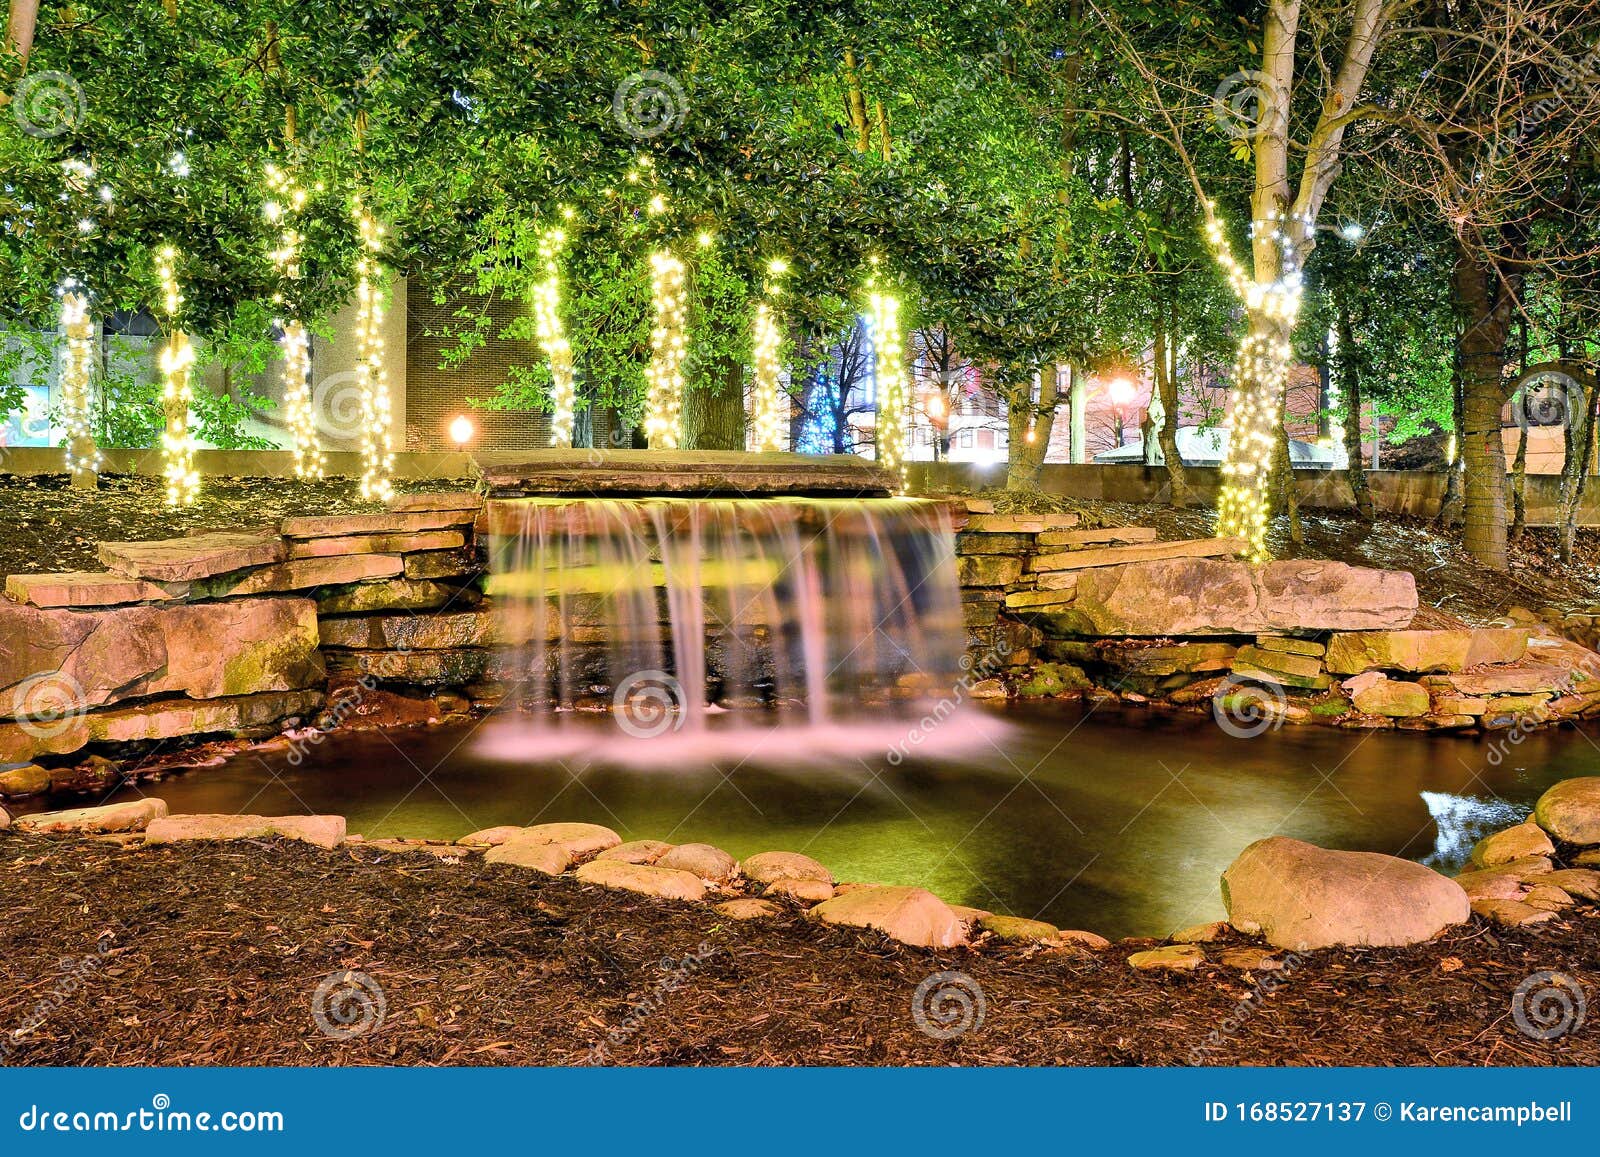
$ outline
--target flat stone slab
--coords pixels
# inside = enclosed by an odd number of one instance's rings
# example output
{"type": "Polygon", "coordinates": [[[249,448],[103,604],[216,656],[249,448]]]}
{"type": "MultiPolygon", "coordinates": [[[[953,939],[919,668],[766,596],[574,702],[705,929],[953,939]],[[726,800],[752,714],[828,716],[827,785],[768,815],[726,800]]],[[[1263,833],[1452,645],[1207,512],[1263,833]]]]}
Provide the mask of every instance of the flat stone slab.
{"type": "Polygon", "coordinates": [[[1053,547],[1073,548],[1119,544],[1146,543],[1157,541],[1158,533],[1154,528],[1142,527],[1111,527],[1095,529],[1069,530],[1046,530],[1038,535],[1037,544],[1040,548],[1053,547]]]}
{"type": "Polygon", "coordinates": [[[1520,660],[1527,651],[1528,632],[1524,627],[1456,630],[1416,630],[1337,633],[1330,638],[1327,651],[1327,666],[1332,673],[1346,675],[1372,670],[1395,670],[1408,673],[1457,672],[1485,663],[1503,664],[1520,660]]]}
{"type": "Polygon", "coordinates": [[[1034,572],[1054,572],[1086,569],[1166,559],[1228,557],[1244,553],[1248,547],[1243,539],[1230,537],[1192,540],[1179,540],[1071,550],[1037,555],[1030,562],[1029,569],[1034,572]]]}
{"type": "Polygon", "coordinates": [[[1007,606],[1036,609],[1038,624],[1050,634],[1070,636],[1148,636],[1155,637],[1308,633],[1329,630],[1397,629],[1408,626],[1417,609],[1416,583],[1411,573],[1352,567],[1338,562],[1295,560],[1258,565],[1210,558],[1180,558],[1098,567],[1060,576],[1070,581],[1061,601],[1041,607],[1054,592],[1024,592],[1034,599],[1007,596],[1007,606]]]}
{"type": "Polygon", "coordinates": [[[384,683],[414,684],[422,686],[458,686],[473,682],[490,673],[494,660],[494,653],[488,649],[460,648],[420,651],[380,650],[376,651],[329,649],[325,655],[328,672],[332,674],[365,675],[384,683]]]}
{"type": "Polygon", "coordinates": [[[323,647],[381,650],[433,650],[467,647],[487,647],[506,640],[501,618],[494,611],[442,612],[422,615],[404,614],[322,619],[318,625],[323,647]]]}
{"type": "Polygon", "coordinates": [[[400,554],[408,552],[457,549],[465,545],[465,537],[460,530],[434,530],[406,534],[392,533],[336,536],[293,540],[289,542],[288,557],[292,559],[368,554],[400,554]]]}
{"type": "Polygon", "coordinates": [[[1529,662],[1518,666],[1447,675],[1450,686],[1459,694],[1465,696],[1506,695],[1545,693],[1567,690],[1573,682],[1573,672],[1566,667],[1529,662]]]}
{"type": "Polygon", "coordinates": [[[329,849],[339,846],[346,837],[346,819],[339,815],[268,816],[224,814],[179,814],[153,820],[145,830],[145,844],[151,845],[200,840],[222,840],[280,838],[302,841],[329,849]]]}
{"type": "Polygon", "coordinates": [[[1078,526],[1080,519],[1076,513],[1044,513],[1036,515],[1016,514],[973,514],[967,520],[963,528],[963,533],[976,534],[1034,534],[1050,531],[1064,530],[1078,526]]]}
{"type": "Polygon", "coordinates": [[[41,833],[103,833],[144,831],[149,824],[167,815],[167,804],[159,798],[146,798],[106,805],[21,816],[13,822],[18,831],[41,833]]]}
{"type": "Polygon", "coordinates": [[[745,497],[763,495],[885,497],[901,489],[898,475],[856,455],[810,455],[724,451],[593,450],[561,450],[531,451],[519,465],[486,468],[483,475],[493,496],[541,495],[620,496],[678,495],[708,497],[745,497]]]}
{"type": "Polygon", "coordinates": [[[479,511],[484,504],[484,498],[474,491],[437,491],[399,494],[389,499],[386,505],[389,510],[399,512],[479,511]]]}
{"type": "Polygon", "coordinates": [[[186,582],[279,562],[286,557],[286,546],[278,536],[224,532],[213,532],[184,538],[138,542],[106,542],[99,545],[99,558],[113,571],[126,577],[148,579],[161,582],[186,582]]]}
{"type": "Polygon", "coordinates": [[[296,591],[400,576],[404,569],[402,557],[390,554],[362,554],[320,558],[302,558],[257,569],[237,578],[216,579],[204,585],[203,596],[214,598],[236,598],[249,595],[296,591]]]}
{"type": "Polygon", "coordinates": [[[476,519],[476,507],[467,509],[423,510],[407,512],[311,516],[298,516],[285,519],[280,525],[280,533],[287,539],[301,539],[371,535],[397,535],[449,529],[471,524],[476,519]]]}
{"type": "Polygon", "coordinates": [[[140,579],[109,572],[62,572],[47,574],[11,575],[6,578],[5,593],[12,601],[43,608],[60,608],[69,607],[94,608],[130,604],[167,602],[177,597],[162,586],[140,579]]]}
{"type": "Polygon", "coordinates": [[[343,615],[390,611],[434,610],[453,603],[464,609],[477,604],[476,593],[463,594],[456,589],[433,581],[396,578],[385,580],[374,580],[334,589],[318,589],[312,592],[321,615],[343,615]]]}
{"type": "Polygon", "coordinates": [[[20,762],[38,755],[75,753],[94,742],[128,742],[216,734],[230,734],[316,713],[326,700],[320,689],[201,700],[169,699],[69,716],[47,728],[0,721],[0,762],[20,762]]]}
{"type": "Polygon", "coordinates": [[[1175,971],[1184,972],[1193,971],[1206,962],[1202,948],[1192,944],[1174,944],[1131,954],[1127,960],[1129,965],[1138,971],[1175,971]]]}

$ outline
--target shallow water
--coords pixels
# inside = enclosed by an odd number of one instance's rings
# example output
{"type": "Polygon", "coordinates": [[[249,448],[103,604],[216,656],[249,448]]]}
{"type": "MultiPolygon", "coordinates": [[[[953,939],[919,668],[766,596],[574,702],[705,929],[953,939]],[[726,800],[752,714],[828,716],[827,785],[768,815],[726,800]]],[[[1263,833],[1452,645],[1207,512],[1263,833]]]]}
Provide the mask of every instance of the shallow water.
{"type": "Polygon", "coordinates": [[[603,823],[631,838],[713,842],[740,857],[770,848],[802,851],[831,866],[841,879],[924,885],[948,900],[1118,936],[1163,933],[1223,915],[1217,876],[1248,842],[1280,833],[1331,847],[1387,852],[1454,868],[1483,830],[1515,821],[1553,781],[1600,772],[1600,749],[1589,735],[1568,729],[1534,734],[1512,748],[1503,740],[1289,727],[1251,739],[1229,738],[1208,718],[1040,704],[1000,709],[968,708],[917,742],[895,722],[809,735],[804,729],[751,728],[744,711],[715,718],[709,735],[638,740],[619,757],[609,717],[566,716],[561,728],[530,734],[526,720],[502,717],[467,726],[327,736],[295,767],[286,751],[253,752],[146,787],[178,812],[342,812],[366,836],[456,837],[495,824],[582,820],[603,823]]]}

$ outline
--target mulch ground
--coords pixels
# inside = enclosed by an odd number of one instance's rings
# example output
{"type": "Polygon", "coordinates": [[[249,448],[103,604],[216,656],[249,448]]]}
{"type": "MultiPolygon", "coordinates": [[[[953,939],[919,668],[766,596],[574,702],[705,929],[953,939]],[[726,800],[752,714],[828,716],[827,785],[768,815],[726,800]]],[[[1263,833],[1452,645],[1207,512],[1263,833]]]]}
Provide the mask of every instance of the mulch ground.
{"type": "MultiPolygon", "coordinates": [[[[1092,954],[1020,949],[928,952],[808,922],[799,915],[738,923],[701,906],[654,901],[479,862],[445,865],[427,855],[247,842],[128,851],[105,841],[7,835],[0,847],[0,1047],[12,1065],[258,1064],[585,1064],[597,1055],[614,1064],[1010,1065],[1015,1064],[1600,1064],[1600,1008],[1586,1028],[1549,1043],[1528,1039],[1513,1024],[1512,992],[1532,972],[1562,971],[1600,995],[1600,915],[1592,906],[1536,933],[1503,933],[1475,924],[1418,949],[1313,953],[1257,990],[1247,975],[1215,963],[1176,977],[1134,973],[1125,962],[1131,942],[1092,954]],[[312,1017],[313,995],[327,976],[361,971],[381,985],[386,1011],[379,1027],[345,1042],[327,1038],[312,1017]],[[912,1018],[913,993],[931,974],[948,970],[966,973],[983,991],[982,1022],[949,1041],[926,1036],[912,1018]]],[[[333,998],[332,1015],[359,1016],[361,1004],[333,998]]]]}

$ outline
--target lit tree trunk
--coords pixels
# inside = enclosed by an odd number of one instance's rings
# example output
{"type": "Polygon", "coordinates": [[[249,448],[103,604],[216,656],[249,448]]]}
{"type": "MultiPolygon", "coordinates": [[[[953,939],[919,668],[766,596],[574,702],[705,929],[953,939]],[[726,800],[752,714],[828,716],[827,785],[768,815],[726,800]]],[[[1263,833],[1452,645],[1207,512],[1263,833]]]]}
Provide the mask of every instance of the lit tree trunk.
{"type": "Polygon", "coordinates": [[[1503,376],[1505,339],[1509,329],[1509,311],[1505,297],[1491,281],[1491,274],[1464,249],[1458,253],[1452,285],[1466,324],[1460,340],[1460,365],[1462,382],[1463,434],[1460,448],[1464,474],[1464,548],[1484,565],[1497,570],[1507,570],[1506,464],[1501,429],[1501,414],[1506,398],[1503,376]]]}
{"type": "Polygon", "coordinates": [[[1526,524],[1526,464],[1528,440],[1528,429],[1519,424],[1517,446],[1511,468],[1512,515],[1508,538],[1511,543],[1520,543],[1526,524]]]}
{"type": "Polygon", "coordinates": [[[1449,464],[1446,489],[1439,516],[1440,525],[1451,530],[1461,524],[1464,510],[1463,459],[1461,448],[1465,442],[1465,430],[1462,383],[1458,356],[1452,370],[1451,380],[1452,396],[1452,428],[1455,451],[1449,464]]]}
{"type": "Polygon", "coordinates": [[[1168,479],[1169,501],[1175,507],[1186,508],[1193,504],[1193,495],[1187,481],[1176,438],[1179,421],[1179,406],[1177,384],[1177,307],[1174,301],[1165,317],[1158,313],[1154,353],[1155,381],[1162,412],[1156,434],[1168,479]]]}
{"type": "Polygon", "coordinates": [[[11,0],[6,29],[6,46],[18,56],[21,70],[25,70],[34,42],[38,11],[38,0],[11,0]]]}
{"type": "Polygon", "coordinates": [[[1591,382],[1581,382],[1582,396],[1580,405],[1574,407],[1564,430],[1564,453],[1561,480],[1561,520],[1559,534],[1559,557],[1563,563],[1571,563],[1579,510],[1594,447],[1591,431],[1594,425],[1596,400],[1600,395],[1591,382]]]}
{"type": "Polygon", "coordinates": [[[705,450],[741,450],[745,448],[745,413],[743,399],[743,367],[736,360],[724,359],[712,381],[697,380],[685,393],[682,421],[683,447],[705,450]]]}
{"type": "Polygon", "coordinates": [[[1292,459],[1287,431],[1280,421],[1277,428],[1272,487],[1283,510],[1287,513],[1290,526],[1290,540],[1297,545],[1303,543],[1303,534],[1299,512],[1298,495],[1293,474],[1292,459]]]}
{"type": "Polygon", "coordinates": [[[1361,427],[1362,394],[1359,369],[1353,356],[1354,344],[1353,326],[1348,313],[1341,303],[1336,322],[1338,338],[1338,385],[1343,412],[1344,437],[1347,460],[1346,471],[1356,509],[1361,518],[1370,524],[1375,518],[1375,509],[1365,468],[1361,427]]]}
{"type": "Polygon", "coordinates": [[[1047,367],[1040,373],[1039,396],[1037,403],[1032,402],[1031,382],[1025,379],[1020,388],[1021,397],[1008,406],[1008,463],[1007,488],[1038,489],[1042,467],[1049,443],[1060,395],[1060,383],[1063,373],[1072,374],[1071,368],[1047,367]]]}

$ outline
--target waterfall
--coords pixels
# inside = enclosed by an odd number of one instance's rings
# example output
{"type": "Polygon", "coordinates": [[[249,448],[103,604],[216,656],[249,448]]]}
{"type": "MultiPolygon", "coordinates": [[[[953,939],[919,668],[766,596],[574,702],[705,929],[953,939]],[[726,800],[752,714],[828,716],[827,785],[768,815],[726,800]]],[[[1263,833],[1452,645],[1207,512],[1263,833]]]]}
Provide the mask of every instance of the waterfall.
{"type": "Polygon", "coordinates": [[[711,713],[763,705],[778,709],[780,719],[820,725],[898,710],[913,715],[929,700],[948,694],[959,676],[964,639],[950,518],[944,504],[912,499],[740,498],[550,498],[501,499],[491,503],[491,596],[500,610],[502,636],[513,650],[501,676],[535,721],[577,708],[613,708],[630,734],[703,730],[711,713]]]}

